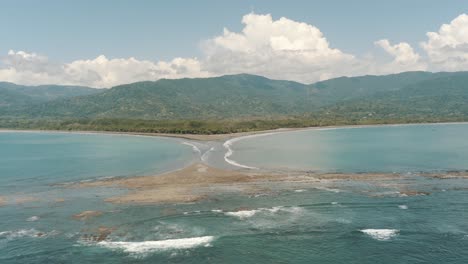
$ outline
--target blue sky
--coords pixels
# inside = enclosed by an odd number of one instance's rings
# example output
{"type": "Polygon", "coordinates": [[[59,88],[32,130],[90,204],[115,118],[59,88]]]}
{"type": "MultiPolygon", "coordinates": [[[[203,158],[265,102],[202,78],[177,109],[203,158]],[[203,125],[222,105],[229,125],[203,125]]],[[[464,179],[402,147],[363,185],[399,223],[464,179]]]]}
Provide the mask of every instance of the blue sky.
{"type": "Polygon", "coordinates": [[[341,1],[334,0],[320,1],[303,0],[299,1],[183,1],[179,0],[163,1],[79,0],[32,1],[16,0],[2,2],[2,14],[0,18],[0,30],[2,37],[0,49],[3,53],[11,49],[39,52],[59,61],[68,61],[74,59],[95,57],[101,54],[111,57],[128,57],[133,56],[140,59],[165,60],[180,56],[200,56],[199,42],[221,33],[224,26],[235,32],[242,28],[241,21],[242,16],[252,11],[261,14],[270,14],[275,18],[284,17],[318,26],[333,46],[347,52],[363,54],[374,47],[373,42],[382,38],[387,38],[393,41],[406,41],[412,44],[416,44],[425,38],[425,32],[437,30],[440,25],[449,21],[461,13],[468,12],[468,4],[463,1],[450,1],[408,0],[378,1],[373,0],[341,1]]]}
{"type": "MultiPolygon", "coordinates": [[[[47,58],[47,64],[64,64],[79,60],[92,60],[103,54],[107,60],[133,57],[137,60],[147,60],[156,63],[163,61],[169,62],[175,58],[196,58],[201,61],[202,67],[210,71],[204,75],[221,74],[211,70],[219,66],[210,66],[202,60],[212,60],[213,55],[219,60],[228,58],[225,52],[220,57],[217,51],[206,52],[206,42],[223,35],[223,28],[227,28],[231,32],[241,33],[245,25],[241,22],[244,16],[250,13],[261,15],[271,14],[272,21],[276,21],[283,17],[298,23],[304,23],[319,30],[329,44],[329,48],[360,58],[361,62],[370,58],[376,63],[397,56],[374,42],[384,39],[389,40],[389,47],[397,48],[398,43],[407,43],[422,59],[430,53],[423,49],[420,43],[428,40],[426,32],[438,32],[442,24],[447,24],[462,14],[468,13],[468,4],[464,1],[431,1],[413,0],[373,1],[369,0],[343,1],[332,0],[320,1],[291,0],[287,1],[184,1],[180,0],[164,1],[83,0],[79,1],[64,0],[32,1],[19,0],[9,1],[2,1],[0,21],[0,58],[10,51],[39,55],[47,58]]],[[[323,72],[312,78],[294,77],[298,74],[276,76],[273,70],[263,71],[256,69],[251,73],[262,74],[274,78],[286,78],[307,82],[339,75],[353,75],[366,73],[366,70],[348,73],[341,69],[337,71],[323,72]]],[[[13,59],[3,58],[4,67],[12,67],[23,54],[13,59]]],[[[0,74],[0,79],[21,82],[21,77],[11,77],[11,70],[10,75],[0,74]]],[[[368,73],[383,73],[392,71],[374,70],[381,66],[368,66],[368,73]]],[[[246,68],[239,63],[238,67],[230,66],[225,73],[236,72],[236,68],[246,68]]],[[[446,69],[433,67],[426,63],[424,67],[412,67],[416,69],[446,69]]],[[[43,82],[54,82],[54,78],[43,77],[43,82]]],[[[452,65],[448,69],[461,69],[452,65]]],[[[460,46],[464,40],[460,40],[456,45],[460,46]]],[[[407,67],[398,70],[412,69],[407,67]]]]}

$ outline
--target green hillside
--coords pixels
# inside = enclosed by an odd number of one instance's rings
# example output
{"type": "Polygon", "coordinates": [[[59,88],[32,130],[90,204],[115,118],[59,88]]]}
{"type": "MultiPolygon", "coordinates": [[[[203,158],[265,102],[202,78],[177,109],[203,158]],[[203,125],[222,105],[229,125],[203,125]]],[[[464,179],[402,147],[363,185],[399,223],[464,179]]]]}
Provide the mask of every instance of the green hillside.
{"type": "Polygon", "coordinates": [[[463,118],[468,117],[468,73],[455,73],[453,74],[445,74],[438,78],[423,81],[408,85],[399,90],[386,92],[381,92],[363,98],[344,101],[332,107],[327,108],[326,111],[341,116],[354,119],[364,118],[383,119],[381,120],[408,118],[416,118],[421,119],[428,118],[463,118]]]}
{"type": "Polygon", "coordinates": [[[444,73],[413,72],[381,76],[342,77],[308,85],[289,81],[273,80],[258,76],[244,74],[207,78],[170,80],[166,79],[128,84],[100,90],[90,88],[55,86],[21,87],[10,84],[0,85],[0,127],[87,130],[105,130],[185,133],[221,133],[287,127],[356,124],[400,123],[413,122],[468,121],[468,72],[444,73]]]}
{"type": "Polygon", "coordinates": [[[62,98],[94,94],[100,92],[100,90],[86,87],[74,86],[47,85],[35,86],[26,86],[5,82],[0,82],[0,109],[5,108],[11,108],[16,110],[18,107],[29,106],[62,98]]]}
{"type": "Polygon", "coordinates": [[[118,86],[98,94],[89,95],[57,100],[25,108],[22,113],[26,116],[34,117],[123,118],[152,119],[156,120],[167,119],[203,119],[260,117],[297,114],[309,111],[310,105],[307,95],[308,87],[299,83],[287,81],[275,81],[263,77],[243,74],[241,75],[225,76],[213,78],[168,80],[164,79],[153,82],[142,82],[118,86]]]}

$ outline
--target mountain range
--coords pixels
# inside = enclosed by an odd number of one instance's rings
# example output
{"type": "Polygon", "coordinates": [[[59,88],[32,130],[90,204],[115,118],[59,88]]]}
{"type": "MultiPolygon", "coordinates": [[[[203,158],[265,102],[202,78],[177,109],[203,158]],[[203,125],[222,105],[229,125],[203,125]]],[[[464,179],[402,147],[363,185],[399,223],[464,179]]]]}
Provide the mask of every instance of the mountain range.
{"type": "Polygon", "coordinates": [[[310,84],[304,84],[292,81],[274,80],[259,76],[244,74],[207,78],[162,79],[157,81],[148,81],[122,85],[106,89],[95,89],[86,87],[50,85],[36,86],[24,86],[0,82],[0,118],[47,119],[100,119],[179,120],[265,119],[283,118],[293,116],[317,115],[356,119],[369,118],[390,119],[410,117],[424,117],[463,118],[468,117],[468,72],[444,72],[440,73],[420,72],[405,72],[397,74],[378,76],[342,77],[310,84]]]}

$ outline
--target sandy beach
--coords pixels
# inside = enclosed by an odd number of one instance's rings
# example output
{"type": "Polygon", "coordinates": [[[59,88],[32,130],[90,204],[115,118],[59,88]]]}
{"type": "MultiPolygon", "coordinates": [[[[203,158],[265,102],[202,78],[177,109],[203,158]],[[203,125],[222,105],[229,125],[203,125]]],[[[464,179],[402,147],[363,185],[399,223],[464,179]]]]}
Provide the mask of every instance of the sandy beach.
{"type": "Polygon", "coordinates": [[[181,134],[159,133],[128,132],[98,131],[81,131],[45,130],[28,130],[20,129],[18,130],[14,129],[0,128],[0,132],[20,132],[29,133],[33,132],[42,133],[64,133],[87,134],[100,134],[123,135],[149,136],[153,136],[177,138],[201,141],[224,141],[235,138],[238,138],[251,135],[273,133],[297,131],[312,130],[337,129],[344,128],[358,128],[369,127],[392,126],[403,126],[422,125],[426,124],[435,125],[458,124],[465,124],[468,122],[447,122],[445,123],[416,123],[394,124],[384,124],[362,125],[353,125],[331,126],[304,127],[300,128],[281,128],[269,130],[262,130],[254,131],[223,134],[181,134]]]}

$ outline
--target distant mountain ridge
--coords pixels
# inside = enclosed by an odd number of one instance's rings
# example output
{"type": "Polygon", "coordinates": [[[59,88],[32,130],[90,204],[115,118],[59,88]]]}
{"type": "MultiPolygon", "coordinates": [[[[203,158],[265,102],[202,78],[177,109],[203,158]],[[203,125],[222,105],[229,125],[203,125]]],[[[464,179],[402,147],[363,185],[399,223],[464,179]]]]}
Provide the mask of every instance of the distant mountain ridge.
{"type": "Polygon", "coordinates": [[[245,74],[206,78],[165,79],[127,84],[100,90],[83,87],[57,86],[39,86],[34,88],[10,84],[0,83],[0,116],[12,118],[109,118],[163,120],[189,120],[267,118],[271,119],[290,116],[325,115],[332,115],[356,119],[370,117],[391,118],[396,115],[431,115],[438,114],[446,116],[468,115],[468,110],[464,103],[468,96],[468,72],[443,73],[417,72],[405,72],[403,73],[380,76],[342,77],[323,81],[308,85],[291,81],[273,80],[260,76],[245,74]]]}
{"type": "Polygon", "coordinates": [[[99,92],[99,90],[87,87],[77,86],[53,85],[28,86],[15,84],[7,82],[0,82],[0,109],[3,107],[16,107],[40,103],[50,101],[61,98],[66,98],[78,96],[94,94],[99,92]]]}

